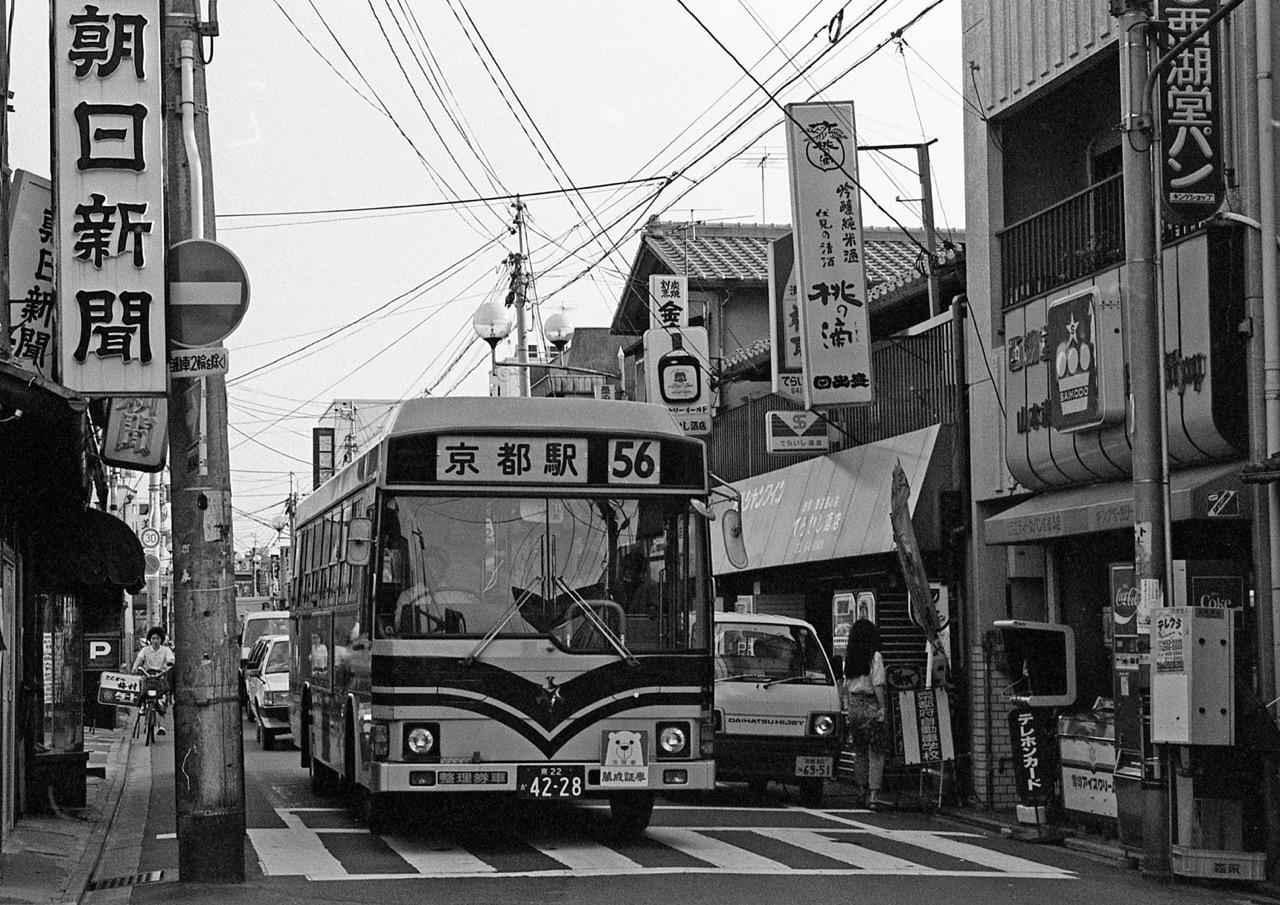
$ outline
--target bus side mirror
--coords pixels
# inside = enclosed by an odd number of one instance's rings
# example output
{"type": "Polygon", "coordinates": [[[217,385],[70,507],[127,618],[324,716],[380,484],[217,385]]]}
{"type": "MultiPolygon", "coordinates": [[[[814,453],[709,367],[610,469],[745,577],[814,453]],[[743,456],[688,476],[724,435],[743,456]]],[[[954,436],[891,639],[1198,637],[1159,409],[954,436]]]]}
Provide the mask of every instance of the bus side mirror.
{"type": "Polygon", "coordinates": [[[745,569],[748,563],[748,557],[743,534],[741,512],[736,506],[725,511],[721,520],[722,532],[726,555],[730,563],[737,569],[745,569]]]}
{"type": "Polygon", "coordinates": [[[372,520],[367,518],[353,518],[349,524],[346,551],[346,562],[352,566],[365,566],[369,564],[371,557],[372,520]]]}

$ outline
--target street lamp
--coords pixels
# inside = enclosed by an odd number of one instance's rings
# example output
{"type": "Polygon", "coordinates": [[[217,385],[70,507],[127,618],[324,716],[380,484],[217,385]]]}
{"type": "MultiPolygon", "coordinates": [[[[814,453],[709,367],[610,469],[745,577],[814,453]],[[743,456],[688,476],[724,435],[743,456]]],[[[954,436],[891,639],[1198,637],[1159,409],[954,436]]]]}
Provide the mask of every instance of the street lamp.
{"type": "Polygon", "coordinates": [[[574,332],[574,328],[565,310],[561,309],[547,318],[543,325],[543,335],[556,349],[558,358],[562,354],[574,332]]]}
{"type": "Polygon", "coordinates": [[[493,298],[481,303],[473,315],[472,326],[477,336],[489,344],[491,352],[491,393],[493,383],[497,378],[496,346],[509,335],[513,327],[512,312],[504,305],[493,298]]]}

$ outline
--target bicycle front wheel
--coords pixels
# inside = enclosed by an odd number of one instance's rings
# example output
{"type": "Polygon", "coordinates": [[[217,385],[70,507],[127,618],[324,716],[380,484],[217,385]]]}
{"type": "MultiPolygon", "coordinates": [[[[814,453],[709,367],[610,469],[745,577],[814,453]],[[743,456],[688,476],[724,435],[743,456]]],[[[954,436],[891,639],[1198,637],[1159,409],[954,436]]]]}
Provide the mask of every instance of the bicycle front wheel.
{"type": "Polygon", "coordinates": [[[154,741],[155,735],[155,728],[157,716],[154,706],[149,706],[147,711],[146,728],[145,744],[149,745],[154,741]]]}

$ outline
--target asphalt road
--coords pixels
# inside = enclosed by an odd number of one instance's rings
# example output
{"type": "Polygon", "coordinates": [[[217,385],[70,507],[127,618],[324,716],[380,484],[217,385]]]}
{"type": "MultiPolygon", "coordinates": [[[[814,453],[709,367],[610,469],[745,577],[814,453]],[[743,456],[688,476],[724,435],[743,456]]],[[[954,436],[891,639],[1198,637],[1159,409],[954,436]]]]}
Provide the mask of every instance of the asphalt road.
{"type": "MultiPolygon", "coordinates": [[[[761,903],[874,903],[996,905],[1017,903],[1171,905],[1184,903],[1275,902],[1241,887],[1151,883],[1135,871],[1065,849],[1020,842],[922,814],[879,813],[836,807],[810,811],[797,805],[795,793],[772,787],[767,798],[754,797],[744,786],[723,785],[712,794],[659,802],[650,830],[640,839],[623,843],[610,838],[606,808],[589,805],[551,805],[476,798],[457,802],[426,801],[391,834],[371,835],[341,801],[314,797],[295,748],[261,752],[246,722],[246,884],[222,886],[183,884],[177,878],[172,749],[163,741],[152,748],[152,790],[140,869],[158,881],[132,886],[127,900],[134,903],[190,902],[255,903],[330,901],[391,905],[502,903],[695,903],[706,905],[761,903]]],[[[94,905],[100,893],[92,892],[83,905],[94,905]]]]}

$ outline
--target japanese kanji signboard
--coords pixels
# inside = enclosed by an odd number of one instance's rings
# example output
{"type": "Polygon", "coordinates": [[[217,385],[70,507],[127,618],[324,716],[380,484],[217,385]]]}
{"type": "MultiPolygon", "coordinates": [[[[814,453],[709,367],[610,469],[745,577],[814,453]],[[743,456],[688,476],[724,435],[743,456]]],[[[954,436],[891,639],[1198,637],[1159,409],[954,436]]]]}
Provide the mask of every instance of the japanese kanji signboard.
{"type": "Polygon", "coordinates": [[[688,281],[686,276],[662,275],[654,275],[649,277],[650,315],[653,323],[663,328],[682,328],[688,326],[689,314],[688,281]]]}
{"type": "Polygon", "coordinates": [[[163,397],[116,396],[110,399],[100,455],[107,464],[139,471],[156,472],[163,469],[167,446],[167,400],[163,397]]]}
{"type": "Polygon", "coordinates": [[[584,484],[588,482],[587,442],[585,438],[549,437],[441,436],[437,442],[437,479],[442,482],[465,483],[523,483],[584,484]]]}
{"type": "Polygon", "coordinates": [[[165,280],[163,201],[164,182],[159,0],[100,0],[95,4],[53,0],[51,22],[55,196],[61,378],[66,387],[90,396],[150,395],[166,393],[165,280]]]}
{"type": "Polygon", "coordinates": [[[54,366],[55,305],[54,224],[50,181],[18,169],[14,174],[10,203],[10,275],[9,279],[10,347],[13,362],[46,378],[55,379],[54,366]]]}
{"type": "MultiPolygon", "coordinates": [[[[1177,56],[1162,74],[1159,91],[1162,144],[1162,206],[1167,219],[1178,224],[1194,224],[1206,219],[1218,210],[1224,198],[1219,77],[1219,40],[1217,28],[1210,28],[1177,56]]],[[[1219,0],[1163,0],[1161,12],[1170,42],[1180,41],[1200,26],[1218,9],[1219,0]]]]}
{"type": "Polygon", "coordinates": [[[772,392],[800,401],[804,400],[800,326],[800,313],[794,266],[795,248],[793,235],[789,234],[782,238],[769,242],[766,248],[769,281],[770,325],[772,392]]]}
{"type": "Polygon", "coordinates": [[[687,327],[681,330],[658,328],[647,330],[643,338],[646,388],[648,401],[666,405],[685,435],[700,436],[710,433],[712,421],[711,412],[711,390],[708,384],[709,342],[706,327],[687,327]]]}
{"type": "Polygon", "coordinates": [[[807,407],[873,403],[864,249],[856,158],[853,105],[849,103],[787,105],[787,132],[794,232],[796,278],[803,375],[804,402],[807,407]]]}

